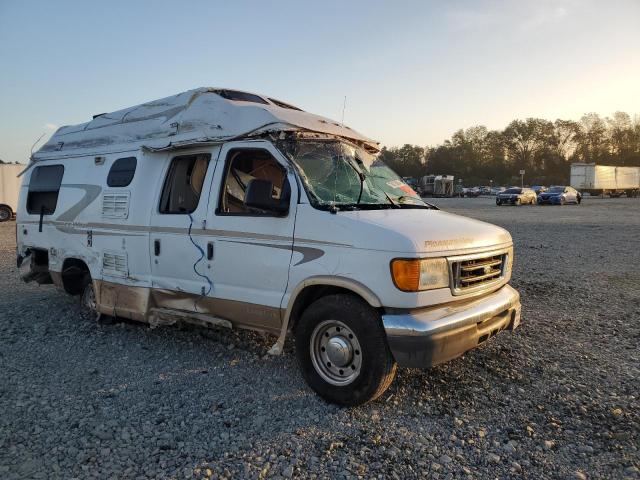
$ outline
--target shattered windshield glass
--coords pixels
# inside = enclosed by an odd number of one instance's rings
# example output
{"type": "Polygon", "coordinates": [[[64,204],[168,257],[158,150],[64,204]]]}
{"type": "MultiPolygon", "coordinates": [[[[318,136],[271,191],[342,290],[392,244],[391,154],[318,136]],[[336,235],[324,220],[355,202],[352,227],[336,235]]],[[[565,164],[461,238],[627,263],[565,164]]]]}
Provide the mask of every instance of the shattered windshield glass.
{"type": "Polygon", "coordinates": [[[429,208],[428,204],[422,201],[417,193],[375,155],[370,154],[363,149],[342,141],[332,140],[289,140],[280,142],[279,148],[296,166],[304,183],[305,188],[314,206],[321,208],[333,206],[346,209],[399,208],[429,208]]]}

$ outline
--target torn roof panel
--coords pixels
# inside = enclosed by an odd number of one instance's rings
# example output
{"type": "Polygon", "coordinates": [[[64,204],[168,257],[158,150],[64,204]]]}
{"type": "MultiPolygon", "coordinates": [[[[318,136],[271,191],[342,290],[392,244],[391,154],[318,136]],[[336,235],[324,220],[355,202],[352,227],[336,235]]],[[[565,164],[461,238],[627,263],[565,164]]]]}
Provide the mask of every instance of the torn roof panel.
{"type": "Polygon", "coordinates": [[[378,149],[378,143],[332,120],[300,110],[278,101],[274,102],[265,96],[258,96],[264,103],[257,101],[234,100],[229,98],[253,98],[257,96],[244,92],[210,88],[198,88],[172,96],[113,112],[102,114],[83,124],[61,127],[34,156],[35,160],[62,155],[77,155],[104,152],[118,148],[137,148],[141,146],[152,148],[165,148],[178,144],[182,145],[190,143],[221,141],[245,137],[257,132],[285,130],[299,130],[323,133],[343,137],[366,144],[371,148],[378,149]]]}

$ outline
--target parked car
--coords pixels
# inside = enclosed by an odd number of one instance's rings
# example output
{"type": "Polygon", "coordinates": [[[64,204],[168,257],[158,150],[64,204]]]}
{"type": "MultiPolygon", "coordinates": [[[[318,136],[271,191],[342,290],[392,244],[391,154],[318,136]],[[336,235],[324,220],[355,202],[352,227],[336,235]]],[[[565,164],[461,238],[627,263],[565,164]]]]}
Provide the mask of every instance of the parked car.
{"type": "Polygon", "coordinates": [[[582,194],[572,187],[570,186],[552,186],[545,192],[541,193],[538,197],[537,201],[538,205],[547,204],[563,205],[567,203],[581,204],[582,194]]]}
{"type": "Polygon", "coordinates": [[[536,185],[531,187],[531,189],[537,194],[535,195],[540,195],[540,193],[547,191],[547,187],[539,185],[536,185]]]}
{"type": "Polygon", "coordinates": [[[17,219],[17,264],[23,279],[52,284],[80,298],[84,307],[98,315],[119,316],[153,325],[189,323],[218,328],[246,328],[275,335],[270,354],[282,354],[286,338],[294,337],[300,371],[311,388],[327,400],[342,405],[357,405],[379,397],[393,381],[397,367],[426,368],[454,359],[505,330],[514,330],[520,323],[520,294],[509,285],[513,260],[513,237],[503,228],[441,211],[421,200],[409,186],[378,158],[379,144],[342,125],[265,96],[225,89],[201,88],[101,116],[80,125],[61,127],[33,157],[22,178],[17,219]]]}
{"type": "Polygon", "coordinates": [[[480,189],[477,187],[473,187],[469,188],[464,188],[461,196],[470,198],[474,198],[480,196],[480,189]]]}
{"type": "Polygon", "coordinates": [[[536,203],[536,194],[532,189],[528,188],[512,187],[500,193],[496,197],[496,205],[500,206],[504,204],[517,205],[524,205],[528,204],[533,205],[536,203]]]}
{"type": "Polygon", "coordinates": [[[491,195],[495,196],[502,192],[503,192],[507,189],[504,187],[492,187],[491,190],[491,195]]]}
{"type": "Polygon", "coordinates": [[[478,187],[481,195],[490,195],[491,193],[491,188],[488,186],[482,186],[478,187]]]}

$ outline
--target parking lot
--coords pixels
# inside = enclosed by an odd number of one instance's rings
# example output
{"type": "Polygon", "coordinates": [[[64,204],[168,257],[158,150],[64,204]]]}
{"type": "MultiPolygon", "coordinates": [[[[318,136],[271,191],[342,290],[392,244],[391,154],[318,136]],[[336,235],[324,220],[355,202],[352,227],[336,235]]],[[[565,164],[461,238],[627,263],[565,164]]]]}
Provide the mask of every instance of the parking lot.
{"type": "Polygon", "coordinates": [[[14,222],[0,225],[0,478],[262,478],[266,477],[371,478],[640,478],[640,349],[640,200],[585,198],[580,206],[496,207],[492,198],[433,199],[442,209],[497,224],[511,231],[516,248],[513,284],[522,294],[523,324],[514,334],[504,333],[459,359],[428,371],[400,370],[393,385],[379,401],[349,410],[326,404],[309,390],[298,371],[291,343],[281,358],[265,355],[274,339],[254,333],[168,327],[155,328],[133,323],[98,324],[81,310],[77,300],[50,287],[21,283],[16,273],[14,222]]]}

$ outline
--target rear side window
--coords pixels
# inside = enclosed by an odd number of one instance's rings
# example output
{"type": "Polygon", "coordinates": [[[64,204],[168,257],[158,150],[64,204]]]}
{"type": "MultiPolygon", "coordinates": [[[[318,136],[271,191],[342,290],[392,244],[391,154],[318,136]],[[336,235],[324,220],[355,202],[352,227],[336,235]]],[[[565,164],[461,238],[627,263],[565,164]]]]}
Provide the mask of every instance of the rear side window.
{"type": "Polygon", "coordinates": [[[42,214],[50,215],[54,213],[57,205],[57,201],[64,170],[64,165],[54,165],[50,166],[39,166],[34,168],[30,178],[27,200],[27,212],[30,214],[42,214]]]}
{"type": "Polygon", "coordinates": [[[209,154],[199,154],[195,155],[180,156],[173,158],[164,183],[159,209],[160,213],[167,214],[185,214],[192,213],[197,208],[211,155],[209,154]]]}
{"type": "Polygon", "coordinates": [[[130,184],[134,176],[137,164],[136,157],[127,157],[118,159],[113,163],[109,171],[107,179],[107,185],[110,187],[125,187],[130,184]]]}

